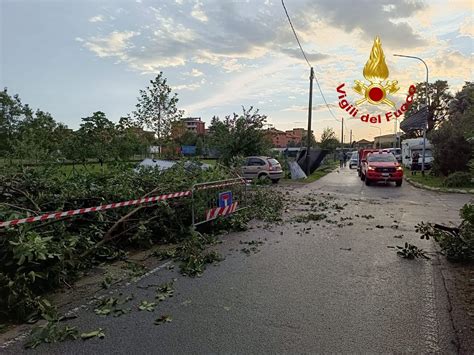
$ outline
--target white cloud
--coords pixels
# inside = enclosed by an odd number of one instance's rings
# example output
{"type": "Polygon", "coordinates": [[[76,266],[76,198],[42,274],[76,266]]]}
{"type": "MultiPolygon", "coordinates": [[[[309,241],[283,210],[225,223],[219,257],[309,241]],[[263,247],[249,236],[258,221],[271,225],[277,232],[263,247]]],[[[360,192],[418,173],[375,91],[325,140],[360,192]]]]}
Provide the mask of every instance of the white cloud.
{"type": "Polygon", "coordinates": [[[96,15],[98,16],[94,16],[90,18],[89,19],[88,21],[92,23],[101,22],[105,21],[104,16],[100,15],[96,15]]]}
{"type": "Polygon", "coordinates": [[[191,13],[191,16],[198,20],[202,22],[208,22],[208,18],[204,11],[202,9],[202,3],[199,1],[197,1],[195,5],[194,4],[193,9],[191,13]]]}
{"type": "Polygon", "coordinates": [[[117,57],[122,60],[127,60],[127,54],[126,50],[134,45],[128,42],[132,37],[140,35],[140,32],[128,31],[122,32],[114,31],[107,36],[99,37],[93,37],[84,42],[82,39],[81,40],[75,39],[85,43],[83,45],[98,56],[101,57],[117,57]]]}
{"type": "Polygon", "coordinates": [[[469,16],[465,18],[465,19],[461,24],[459,30],[460,34],[467,36],[474,37],[474,31],[473,18],[470,16],[469,16]]]}
{"type": "Polygon", "coordinates": [[[190,76],[197,77],[204,75],[203,72],[202,72],[195,68],[193,68],[189,74],[190,76]]]}

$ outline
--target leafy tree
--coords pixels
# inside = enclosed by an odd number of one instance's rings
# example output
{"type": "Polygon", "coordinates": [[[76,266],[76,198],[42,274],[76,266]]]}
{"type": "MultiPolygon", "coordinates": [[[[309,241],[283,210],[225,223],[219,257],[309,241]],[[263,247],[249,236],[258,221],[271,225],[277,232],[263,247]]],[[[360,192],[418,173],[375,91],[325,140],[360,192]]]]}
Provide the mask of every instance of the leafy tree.
{"type": "Polygon", "coordinates": [[[0,94],[0,156],[7,156],[12,154],[15,143],[14,142],[17,138],[19,125],[25,117],[32,117],[33,114],[29,106],[22,103],[18,95],[10,96],[8,93],[7,88],[5,88],[0,94]]]}
{"type": "Polygon", "coordinates": [[[105,162],[107,158],[113,156],[113,152],[110,151],[111,144],[114,138],[115,132],[115,126],[113,122],[107,119],[104,113],[100,111],[96,111],[91,117],[82,118],[83,123],[81,123],[77,136],[78,140],[77,143],[82,148],[80,151],[81,155],[80,160],[85,161],[86,158],[93,158],[98,159],[101,165],[105,162]]]}
{"type": "MultiPolygon", "coordinates": [[[[314,135],[312,132],[310,140],[311,147],[315,147],[317,144],[316,139],[314,135]]],[[[305,133],[302,137],[302,141],[301,144],[303,147],[307,147],[307,140],[308,135],[306,134],[305,133]]]]}
{"type": "Polygon", "coordinates": [[[14,141],[15,143],[11,150],[14,152],[15,157],[37,161],[35,162],[48,160],[52,158],[57,158],[59,154],[59,145],[58,139],[62,139],[58,135],[54,133],[58,126],[57,122],[52,117],[49,113],[37,110],[35,116],[27,117],[17,125],[18,135],[14,141]]]}
{"type": "MultiPolygon", "coordinates": [[[[428,124],[427,132],[431,131],[440,125],[443,120],[448,117],[449,111],[449,104],[453,97],[449,90],[449,86],[447,81],[438,80],[433,83],[428,83],[428,97],[429,101],[428,112],[428,124]]],[[[425,82],[416,84],[416,92],[413,99],[413,102],[409,109],[405,114],[406,118],[423,108],[426,104],[425,82]]],[[[422,130],[413,132],[409,136],[411,137],[422,136],[422,130]]]]}
{"type": "Polygon", "coordinates": [[[247,110],[242,106],[243,111],[241,115],[235,113],[231,116],[227,116],[222,120],[215,116],[212,119],[209,131],[212,146],[218,150],[224,163],[228,165],[233,157],[240,156],[244,156],[266,154],[271,145],[267,140],[263,128],[267,118],[265,115],[261,115],[258,110],[251,107],[247,110]]]}
{"type": "Polygon", "coordinates": [[[137,110],[132,113],[139,124],[155,131],[158,138],[158,144],[161,145],[167,141],[170,136],[172,127],[172,123],[178,120],[182,117],[183,112],[177,109],[178,98],[176,93],[172,94],[172,89],[167,85],[167,80],[161,71],[155,79],[150,81],[150,85],[144,90],[140,90],[140,97],[138,97],[138,103],[136,106],[137,110]]]}
{"type": "Polygon", "coordinates": [[[328,127],[324,129],[322,134],[321,135],[321,141],[320,145],[321,149],[329,150],[331,151],[335,149],[338,146],[339,142],[336,137],[336,135],[333,129],[329,127],[328,127]]]}
{"type": "Polygon", "coordinates": [[[436,130],[432,131],[429,137],[434,146],[434,156],[436,167],[442,174],[447,175],[457,171],[464,171],[468,170],[468,164],[472,156],[472,147],[473,143],[470,138],[473,134],[474,130],[474,87],[473,83],[467,82],[460,92],[456,94],[449,107],[449,115],[436,130]]]}
{"type": "Polygon", "coordinates": [[[196,141],[196,155],[198,156],[202,156],[204,152],[204,142],[202,137],[198,137],[196,141]]]}

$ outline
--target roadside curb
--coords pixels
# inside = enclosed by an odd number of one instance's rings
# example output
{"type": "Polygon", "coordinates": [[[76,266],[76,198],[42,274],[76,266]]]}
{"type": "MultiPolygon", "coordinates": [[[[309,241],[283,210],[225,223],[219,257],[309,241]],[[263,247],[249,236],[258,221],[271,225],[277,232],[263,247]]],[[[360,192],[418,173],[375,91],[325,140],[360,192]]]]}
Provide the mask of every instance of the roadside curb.
{"type": "Polygon", "coordinates": [[[474,194],[474,189],[466,190],[468,189],[465,189],[443,188],[432,187],[416,182],[409,178],[405,176],[404,179],[410,184],[415,187],[427,190],[439,192],[455,193],[468,194],[474,194]]]}

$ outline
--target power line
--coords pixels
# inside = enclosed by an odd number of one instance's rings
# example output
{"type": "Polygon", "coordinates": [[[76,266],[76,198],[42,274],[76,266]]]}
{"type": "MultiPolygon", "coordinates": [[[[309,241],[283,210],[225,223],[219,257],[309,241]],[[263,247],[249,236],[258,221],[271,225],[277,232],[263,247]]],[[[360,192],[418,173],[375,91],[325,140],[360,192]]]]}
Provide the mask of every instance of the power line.
{"type": "MultiPolygon", "coordinates": [[[[303,49],[298,37],[287,10],[285,5],[284,0],[281,0],[281,2],[290,25],[293,33],[301,51],[306,62],[307,62],[308,66],[312,68],[312,66],[309,61],[303,49]]],[[[317,85],[325,104],[327,108],[332,116],[337,122],[341,122],[341,120],[336,117],[332,111],[326,99],[319,83],[318,79],[316,75],[314,75],[317,85]]]]}
{"type": "Polygon", "coordinates": [[[296,40],[303,55],[309,67],[313,67],[312,66],[307,58],[297,35],[294,27],[292,23],[289,15],[283,0],[281,0],[283,7],[287,17],[292,30],[296,40]]]}

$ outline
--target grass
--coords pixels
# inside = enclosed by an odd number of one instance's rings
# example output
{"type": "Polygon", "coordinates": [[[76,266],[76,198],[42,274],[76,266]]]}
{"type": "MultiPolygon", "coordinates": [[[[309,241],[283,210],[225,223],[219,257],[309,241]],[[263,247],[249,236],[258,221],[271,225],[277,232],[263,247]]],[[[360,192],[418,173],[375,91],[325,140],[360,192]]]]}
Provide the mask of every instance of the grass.
{"type": "Polygon", "coordinates": [[[333,170],[339,166],[339,161],[337,161],[329,160],[316,169],[310,176],[305,179],[295,180],[298,182],[306,184],[309,183],[316,181],[333,171],[333,170]]]}
{"type": "MultiPolygon", "coordinates": [[[[429,187],[442,188],[448,188],[444,184],[445,176],[437,176],[431,175],[429,171],[425,173],[424,177],[419,170],[418,172],[417,170],[416,175],[411,175],[411,170],[408,168],[404,168],[404,175],[413,181],[418,183],[429,187]]],[[[474,188],[473,184],[469,182],[466,182],[466,185],[458,187],[456,188],[461,189],[470,188],[474,188]]]]}

